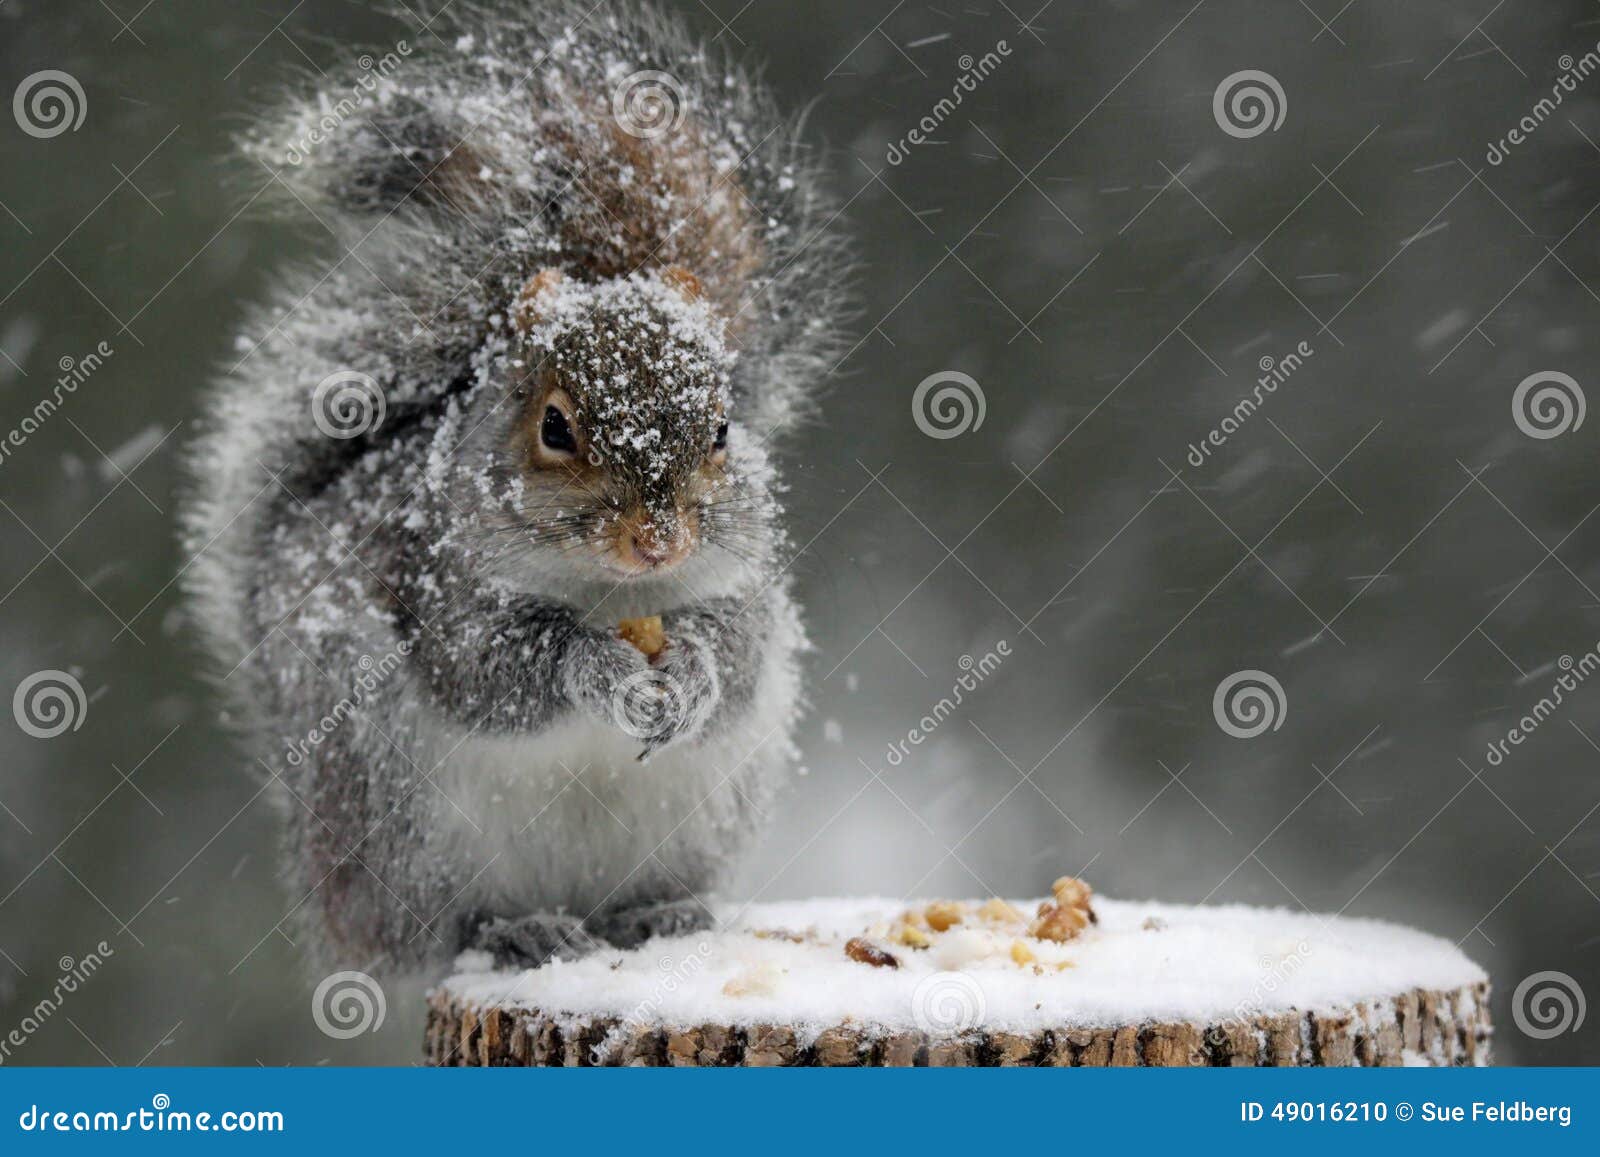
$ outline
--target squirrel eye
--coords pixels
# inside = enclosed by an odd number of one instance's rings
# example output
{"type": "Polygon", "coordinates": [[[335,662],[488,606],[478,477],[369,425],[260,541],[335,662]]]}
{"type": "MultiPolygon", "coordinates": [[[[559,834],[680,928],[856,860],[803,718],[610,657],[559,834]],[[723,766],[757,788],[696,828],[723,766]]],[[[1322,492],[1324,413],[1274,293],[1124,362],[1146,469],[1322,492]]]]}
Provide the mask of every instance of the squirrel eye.
{"type": "Polygon", "coordinates": [[[578,448],[577,441],[567,418],[557,406],[547,404],[542,418],[540,430],[540,438],[544,448],[561,453],[575,454],[578,448]]]}
{"type": "Polygon", "coordinates": [[[716,432],[713,447],[714,450],[722,450],[726,448],[729,430],[729,423],[724,419],[719,425],[716,432]]]}

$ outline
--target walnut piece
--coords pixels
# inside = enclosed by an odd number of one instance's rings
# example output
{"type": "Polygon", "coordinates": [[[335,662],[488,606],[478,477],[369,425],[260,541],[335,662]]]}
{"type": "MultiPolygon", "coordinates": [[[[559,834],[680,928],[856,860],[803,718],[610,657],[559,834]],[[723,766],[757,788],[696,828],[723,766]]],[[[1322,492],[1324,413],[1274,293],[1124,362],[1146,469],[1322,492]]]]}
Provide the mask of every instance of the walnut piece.
{"type": "Polygon", "coordinates": [[[1075,878],[1062,877],[1052,884],[1054,900],[1041,903],[1036,918],[1030,926],[1029,934],[1039,939],[1064,942],[1076,937],[1089,924],[1097,921],[1091,906],[1092,892],[1088,885],[1075,878]]]}

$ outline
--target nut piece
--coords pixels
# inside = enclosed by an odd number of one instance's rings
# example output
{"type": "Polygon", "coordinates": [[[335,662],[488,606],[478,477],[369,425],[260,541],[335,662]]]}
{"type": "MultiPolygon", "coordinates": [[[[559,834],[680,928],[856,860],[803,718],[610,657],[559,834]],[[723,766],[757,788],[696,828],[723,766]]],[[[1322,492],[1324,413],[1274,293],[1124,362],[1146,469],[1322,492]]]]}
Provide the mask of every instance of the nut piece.
{"type": "Polygon", "coordinates": [[[916,949],[927,949],[933,944],[932,938],[926,931],[909,923],[905,923],[897,926],[894,931],[894,938],[897,943],[916,949]]]}
{"type": "Polygon", "coordinates": [[[618,625],[618,633],[621,638],[632,645],[647,657],[652,659],[662,651],[666,643],[661,616],[657,615],[621,620],[618,625]]]}
{"type": "Polygon", "coordinates": [[[1036,963],[1036,958],[1034,954],[1024,941],[1017,939],[1012,942],[1010,949],[1010,956],[1014,963],[1020,966],[1036,963]]]}
{"type": "Polygon", "coordinates": [[[962,923],[964,918],[962,905],[951,901],[938,901],[927,906],[924,913],[928,925],[934,932],[944,932],[954,925],[962,923]]]}
{"type": "Polygon", "coordinates": [[[846,955],[852,960],[874,967],[899,968],[899,961],[895,956],[861,937],[855,937],[848,940],[844,947],[846,955]]]}
{"type": "Polygon", "coordinates": [[[721,990],[723,994],[732,997],[759,996],[771,996],[775,994],[781,981],[781,971],[769,963],[764,963],[743,970],[728,980],[721,990]]]}
{"type": "Polygon", "coordinates": [[[979,917],[989,922],[998,923],[1020,924],[1026,921],[1025,915],[1015,907],[999,897],[993,897],[984,903],[978,910],[979,917]]]}
{"type": "Polygon", "coordinates": [[[1052,883],[1052,892],[1058,904],[1067,904],[1084,909],[1088,914],[1091,922],[1098,922],[1090,907],[1092,889],[1082,880],[1071,877],[1061,877],[1052,883]]]}
{"type": "Polygon", "coordinates": [[[1054,882],[1052,889],[1055,899],[1041,903],[1036,919],[1029,928],[1029,934],[1039,939],[1064,942],[1077,936],[1086,926],[1097,921],[1090,904],[1092,893],[1088,885],[1074,878],[1062,877],[1054,882]]]}

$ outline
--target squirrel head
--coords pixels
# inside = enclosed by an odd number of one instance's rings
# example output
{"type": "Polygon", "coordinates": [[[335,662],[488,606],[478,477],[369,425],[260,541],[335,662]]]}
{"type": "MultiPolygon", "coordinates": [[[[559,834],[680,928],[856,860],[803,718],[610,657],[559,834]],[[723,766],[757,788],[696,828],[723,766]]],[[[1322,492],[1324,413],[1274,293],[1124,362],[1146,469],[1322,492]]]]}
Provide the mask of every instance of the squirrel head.
{"type": "Polygon", "coordinates": [[[765,458],[757,445],[741,449],[729,385],[737,354],[727,346],[724,322],[703,296],[695,275],[680,267],[671,267],[598,282],[581,281],[551,267],[538,271],[524,283],[511,309],[521,379],[500,459],[514,479],[518,511],[532,543],[551,542],[575,563],[620,579],[672,572],[708,545],[724,545],[734,556],[746,555],[762,515],[753,476],[765,458]]]}

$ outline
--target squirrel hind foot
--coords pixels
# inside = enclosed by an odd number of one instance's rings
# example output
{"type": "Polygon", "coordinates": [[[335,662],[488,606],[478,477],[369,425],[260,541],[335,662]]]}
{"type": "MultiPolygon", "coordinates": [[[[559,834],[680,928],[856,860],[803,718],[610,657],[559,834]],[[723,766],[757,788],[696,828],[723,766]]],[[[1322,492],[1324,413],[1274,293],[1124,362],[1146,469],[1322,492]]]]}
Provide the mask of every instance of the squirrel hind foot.
{"type": "Polygon", "coordinates": [[[715,923],[713,915],[700,901],[691,898],[669,901],[610,911],[591,917],[584,927],[614,947],[623,950],[635,948],[655,937],[685,936],[710,929],[715,923]]]}
{"type": "Polygon", "coordinates": [[[491,954],[498,968],[537,968],[553,960],[573,960],[608,947],[607,942],[589,931],[578,918],[562,914],[535,913],[515,918],[492,918],[479,925],[472,939],[471,947],[491,954]]]}

